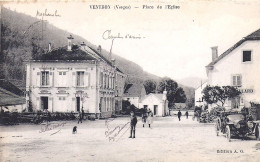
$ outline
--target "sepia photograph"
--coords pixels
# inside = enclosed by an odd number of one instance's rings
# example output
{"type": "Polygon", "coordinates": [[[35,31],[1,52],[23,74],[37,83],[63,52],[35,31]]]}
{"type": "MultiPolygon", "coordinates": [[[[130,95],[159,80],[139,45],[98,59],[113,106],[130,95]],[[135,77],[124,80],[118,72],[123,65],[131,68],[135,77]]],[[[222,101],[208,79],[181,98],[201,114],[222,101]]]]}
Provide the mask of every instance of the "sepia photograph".
{"type": "Polygon", "coordinates": [[[98,0],[33,0],[7,0],[0,3],[0,162],[75,162],[82,161],[105,162],[172,162],[176,161],[191,162],[233,162],[260,162],[260,0],[254,0],[98,0]]]}

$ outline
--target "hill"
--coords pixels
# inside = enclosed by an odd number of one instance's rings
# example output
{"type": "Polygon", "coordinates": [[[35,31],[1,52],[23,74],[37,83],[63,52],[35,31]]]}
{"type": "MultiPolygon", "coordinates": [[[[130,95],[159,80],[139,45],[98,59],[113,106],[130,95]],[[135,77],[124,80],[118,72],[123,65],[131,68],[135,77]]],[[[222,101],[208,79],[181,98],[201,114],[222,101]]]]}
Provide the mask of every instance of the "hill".
{"type": "MultiPolygon", "coordinates": [[[[48,44],[51,43],[53,48],[61,47],[67,44],[66,36],[73,35],[75,43],[79,44],[83,42],[92,48],[97,50],[98,46],[93,44],[87,40],[79,36],[64,30],[62,30],[50,24],[46,21],[42,21],[33,17],[7,9],[2,6],[1,13],[1,38],[0,71],[0,79],[17,80],[21,80],[25,82],[25,61],[29,60],[38,55],[45,53],[48,49],[48,44]]],[[[131,83],[136,82],[141,83],[145,80],[151,79],[157,81],[162,78],[144,71],[142,67],[131,61],[125,59],[113,53],[112,55],[116,62],[116,66],[120,68],[121,71],[128,75],[127,83],[131,83]]],[[[186,95],[190,97],[194,97],[192,90],[189,87],[183,86],[186,95]]],[[[103,49],[101,53],[104,57],[108,58],[109,52],[103,49]]]]}

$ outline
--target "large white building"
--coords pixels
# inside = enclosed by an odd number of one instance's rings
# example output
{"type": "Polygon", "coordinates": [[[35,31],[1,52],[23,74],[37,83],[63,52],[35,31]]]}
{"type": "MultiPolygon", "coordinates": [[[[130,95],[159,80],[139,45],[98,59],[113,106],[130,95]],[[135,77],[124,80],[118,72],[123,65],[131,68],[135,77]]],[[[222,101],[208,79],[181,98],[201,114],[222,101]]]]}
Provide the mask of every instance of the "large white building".
{"type": "Polygon", "coordinates": [[[219,57],[217,47],[212,47],[212,62],[206,66],[206,68],[208,79],[208,85],[215,86],[215,85],[222,86],[234,86],[238,88],[242,92],[241,96],[235,99],[230,100],[226,101],[224,106],[227,108],[235,108],[250,107],[250,102],[255,102],[260,103],[260,57],[260,29],[256,31],[245,37],[239,41],[233,46],[227,50],[222,54],[219,57]]]}
{"type": "Polygon", "coordinates": [[[203,93],[202,92],[204,88],[208,85],[207,82],[203,82],[205,83],[201,83],[201,85],[195,89],[195,106],[198,107],[205,108],[203,107],[207,104],[206,103],[203,97],[203,93]]]}
{"type": "Polygon", "coordinates": [[[45,54],[34,60],[29,61],[26,66],[26,75],[27,107],[31,106],[35,110],[44,110],[46,109],[51,112],[78,112],[83,108],[85,112],[97,114],[101,114],[101,116],[109,116],[117,110],[118,112],[122,106],[122,98],[126,75],[121,72],[118,68],[114,66],[114,63],[105,58],[98,52],[92,48],[87,46],[83,43],[80,45],[73,45],[71,35],[68,39],[68,45],[60,48],[51,50],[45,54]]]}

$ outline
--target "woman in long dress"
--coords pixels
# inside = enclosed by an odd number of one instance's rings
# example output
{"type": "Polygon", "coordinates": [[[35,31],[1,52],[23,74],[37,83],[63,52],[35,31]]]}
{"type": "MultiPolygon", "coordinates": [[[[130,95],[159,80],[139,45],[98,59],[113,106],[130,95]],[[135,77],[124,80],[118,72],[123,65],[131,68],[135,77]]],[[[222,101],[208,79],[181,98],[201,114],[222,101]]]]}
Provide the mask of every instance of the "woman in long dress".
{"type": "Polygon", "coordinates": [[[149,128],[150,128],[153,121],[153,114],[151,110],[149,108],[147,113],[148,113],[147,121],[146,119],[146,121],[149,126],[149,128]]]}

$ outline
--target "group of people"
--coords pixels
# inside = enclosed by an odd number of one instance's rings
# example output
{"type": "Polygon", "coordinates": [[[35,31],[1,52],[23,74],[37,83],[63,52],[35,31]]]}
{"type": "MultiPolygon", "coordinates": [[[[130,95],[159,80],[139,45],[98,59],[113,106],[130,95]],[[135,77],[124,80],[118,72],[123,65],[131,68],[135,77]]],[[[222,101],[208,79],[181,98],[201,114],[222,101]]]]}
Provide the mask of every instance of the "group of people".
{"type": "MultiPolygon", "coordinates": [[[[144,109],[144,112],[142,114],[142,120],[143,126],[144,128],[147,123],[150,129],[151,127],[151,126],[153,119],[153,114],[151,110],[149,109],[144,109]]],[[[135,133],[137,121],[137,117],[136,117],[134,112],[132,110],[130,113],[130,119],[131,123],[130,121],[131,126],[130,127],[130,137],[128,138],[135,138],[135,133]]],[[[182,112],[181,114],[180,109],[177,114],[179,121],[181,120],[182,112]]],[[[189,114],[187,110],[185,113],[186,118],[188,119],[189,114]]]]}
{"type": "MultiPolygon", "coordinates": [[[[148,110],[146,109],[145,108],[142,114],[142,120],[143,126],[144,128],[147,123],[149,127],[150,129],[151,127],[151,125],[153,121],[153,114],[151,110],[149,108],[148,110]]],[[[130,114],[130,121],[131,119],[130,125],[131,123],[130,130],[130,137],[128,138],[135,138],[135,130],[137,122],[137,119],[133,111],[131,111],[130,114]]]]}
{"type": "MultiPolygon", "coordinates": [[[[179,109],[177,116],[178,114],[178,118],[180,122],[182,114],[179,109]]],[[[189,113],[188,115],[188,111],[185,112],[186,119],[188,119],[189,113]]]]}

